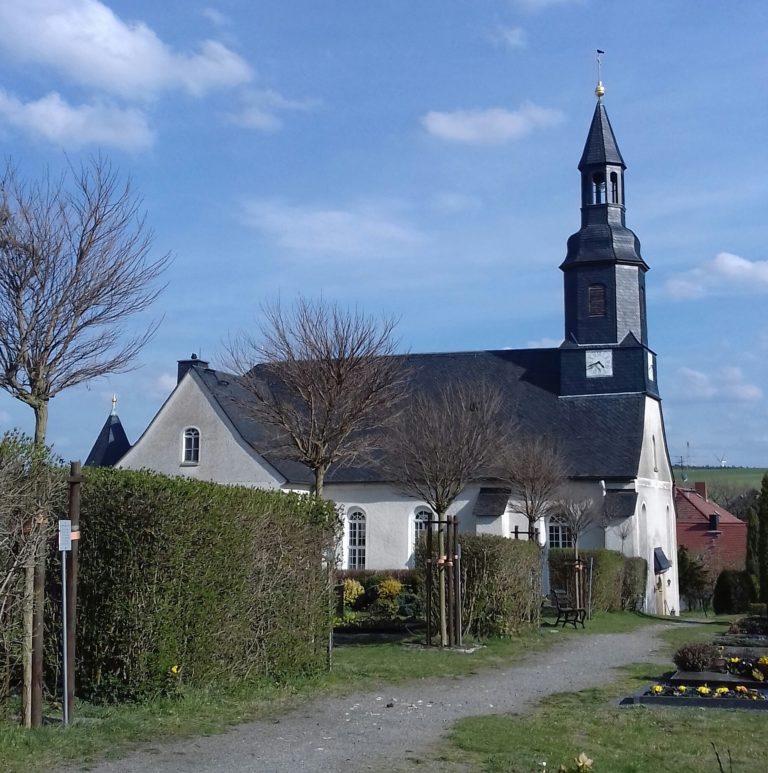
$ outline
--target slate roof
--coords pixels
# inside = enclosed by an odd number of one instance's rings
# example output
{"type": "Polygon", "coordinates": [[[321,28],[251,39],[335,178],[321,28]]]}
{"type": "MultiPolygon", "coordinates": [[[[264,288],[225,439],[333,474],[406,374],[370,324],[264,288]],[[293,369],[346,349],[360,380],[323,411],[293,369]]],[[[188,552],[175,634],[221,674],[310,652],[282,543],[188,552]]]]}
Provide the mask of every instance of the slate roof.
{"type": "MultiPolygon", "coordinates": [[[[645,395],[641,393],[560,397],[558,393],[560,378],[560,349],[524,349],[451,353],[404,355],[412,374],[414,389],[431,391],[444,381],[459,379],[484,381],[499,387],[505,396],[505,411],[509,421],[518,427],[520,433],[543,435],[557,442],[562,451],[572,477],[603,479],[628,479],[637,476],[643,431],[645,395]]],[[[291,483],[311,483],[311,472],[302,464],[286,459],[276,446],[276,434],[248,416],[249,393],[238,383],[238,377],[208,369],[196,368],[195,372],[245,441],[291,483]]],[[[326,483],[379,482],[382,478],[373,463],[363,466],[333,466],[326,477],[326,483]]]]}
{"type": "Polygon", "coordinates": [[[119,417],[115,414],[111,414],[107,419],[100,432],[85,462],[85,466],[104,467],[114,466],[131,447],[119,417]]]}
{"type": "Polygon", "coordinates": [[[606,111],[602,101],[598,100],[594,113],[583,152],[578,167],[579,171],[583,171],[589,166],[594,165],[617,164],[627,168],[622,157],[606,111]]]}

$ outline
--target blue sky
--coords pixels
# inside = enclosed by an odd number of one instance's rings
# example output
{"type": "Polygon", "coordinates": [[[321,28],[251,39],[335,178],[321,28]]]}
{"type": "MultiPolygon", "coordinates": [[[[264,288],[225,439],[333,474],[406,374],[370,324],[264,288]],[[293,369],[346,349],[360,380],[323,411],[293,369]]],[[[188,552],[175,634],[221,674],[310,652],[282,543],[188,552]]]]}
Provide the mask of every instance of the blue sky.
{"type": "MultiPolygon", "coordinates": [[[[24,176],[32,178],[102,150],[143,195],[157,253],[174,253],[167,289],[148,319],[163,316],[162,326],[132,373],[106,377],[53,398],[48,438],[65,458],[84,458],[118,394],[118,411],[132,441],[137,438],[175,382],[175,361],[194,351],[215,362],[227,335],[256,322],[262,300],[304,292],[398,318],[402,348],[418,352],[557,345],[562,339],[562,262],[567,237],[579,227],[579,160],[594,105],[595,48],[604,49],[605,102],[626,163],[627,224],[639,235],[648,265],[649,343],[659,354],[659,376],[672,460],[688,454],[691,464],[768,465],[768,255],[766,249],[768,198],[767,120],[768,6],[764,1],[619,3],[608,0],[391,0],[385,2],[291,0],[28,0],[0,4],[0,145],[24,176]]],[[[0,428],[33,429],[32,410],[0,394],[0,428]]]]}

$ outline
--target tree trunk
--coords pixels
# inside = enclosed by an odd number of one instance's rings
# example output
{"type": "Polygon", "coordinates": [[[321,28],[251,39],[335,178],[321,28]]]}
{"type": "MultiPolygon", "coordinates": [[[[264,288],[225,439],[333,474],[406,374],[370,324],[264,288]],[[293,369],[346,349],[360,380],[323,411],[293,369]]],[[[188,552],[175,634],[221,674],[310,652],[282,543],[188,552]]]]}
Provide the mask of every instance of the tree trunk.
{"type": "Polygon", "coordinates": [[[35,565],[32,557],[24,569],[23,623],[22,665],[23,671],[22,714],[22,725],[27,728],[32,727],[32,645],[35,565]]]}
{"type": "Polygon", "coordinates": [[[326,467],[322,465],[315,468],[314,472],[315,480],[314,479],[313,494],[319,499],[323,499],[324,486],[324,482],[326,471],[326,467]]]}
{"type": "MultiPolygon", "coordinates": [[[[31,657],[30,662],[31,678],[30,727],[41,727],[43,719],[43,678],[44,644],[44,613],[47,546],[47,523],[43,520],[33,524],[32,529],[39,532],[35,552],[32,603],[31,657]]],[[[42,401],[34,406],[35,420],[35,445],[40,447],[45,444],[48,416],[48,401],[42,401]]],[[[41,516],[35,512],[34,517],[37,521],[41,516]]]]}

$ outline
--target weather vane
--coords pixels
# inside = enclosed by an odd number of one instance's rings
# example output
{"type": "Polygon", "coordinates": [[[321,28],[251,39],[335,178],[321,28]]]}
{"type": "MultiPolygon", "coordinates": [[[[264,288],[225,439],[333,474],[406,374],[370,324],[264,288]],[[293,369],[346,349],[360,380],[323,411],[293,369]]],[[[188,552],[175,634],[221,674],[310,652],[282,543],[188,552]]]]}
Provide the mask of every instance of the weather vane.
{"type": "Polygon", "coordinates": [[[113,393],[112,400],[112,408],[111,415],[116,415],[116,410],[117,398],[116,394],[113,393]]]}
{"type": "Polygon", "coordinates": [[[603,85],[601,77],[602,63],[601,56],[605,53],[603,50],[597,49],[597,58],[596,56],[597,64],[597,85],[595,89],[595,94],[599,100],[605,93],[605,89],[603,85]]]}

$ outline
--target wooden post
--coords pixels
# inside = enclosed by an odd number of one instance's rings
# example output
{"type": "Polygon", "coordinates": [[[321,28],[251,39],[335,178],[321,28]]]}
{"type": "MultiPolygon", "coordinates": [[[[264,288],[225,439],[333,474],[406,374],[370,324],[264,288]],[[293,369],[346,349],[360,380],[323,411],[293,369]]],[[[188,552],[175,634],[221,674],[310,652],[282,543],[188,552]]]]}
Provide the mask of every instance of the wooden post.
{"type": "Polygon", "coordinates": [[[455,608],[454,629],[455,633],[454,642],[455,646],[462,646],[463,642],[462,629],[462,596],[460,566],[460,562],[461,546],[458,541],[458,518],[454,515],[453,524],[453,565],[455,608]]]}
{"type": "Polygon", "coordinates": [[[444,570],[446,574],[446,620],[447,642],[448,646],[455,645],[454,626],[455,617],[454,612],[455,598],[454,600],[453,548],[452,516],[446,516],[446,541],[444,570]]]}
{"type": "Polygon", "coordinates": [[[427,646],[432,646],[432,581],[433,559],[433,529],[434,521],[428,518],[427,524],[426,545],[427,554],[426,563],[426,582],[425,586],[426,600],[426,620],[427,624],[426,639],[427,646]]]}
{"type": "Polygon", "coordinates": [[[44,649],[44,612],[47,545],[45,524],[42,522],[35,549],[35,559],[33,581],[31,676],[31,727],[37,728],[42,726],[43,718],[43,671],[44,649]]]}
{"type": "Polygon", "coordinates": [[[78,561],[78,550],[80,535],[80,526],[79,522],[82,479],[80,461],[72,461],[70,465],[68,515],[71,522],[72,543],[70,554],[67,561],[66,590],[67,603],[64,611],[67,621],[67,661],[64,665],[67,671],[68,681],[66,701],[70,723],[74,716],[75,678],[76,619],[77,601],[78,561]]]}

